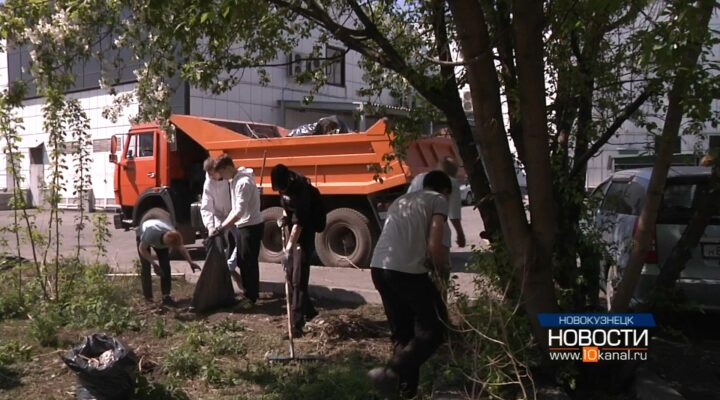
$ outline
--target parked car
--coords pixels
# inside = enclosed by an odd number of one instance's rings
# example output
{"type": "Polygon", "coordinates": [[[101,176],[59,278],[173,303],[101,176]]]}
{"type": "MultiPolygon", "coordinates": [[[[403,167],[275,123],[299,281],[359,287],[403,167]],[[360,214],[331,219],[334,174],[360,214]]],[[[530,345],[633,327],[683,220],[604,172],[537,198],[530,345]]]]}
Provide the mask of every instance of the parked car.
{"type": "MultiPolygon", "coordinates": [[[[610,258],[600,272],[600,287],[609,301],[621,278],[628,261],[632,246],[632,238],[635,233],[640,213],[644,204],[652,168],[618,171],[595,189],[592,195],[598,202],[598,208],[595,214],[595,222],[602,230],[604,239],[609,246],[610,258]]],[[[647,257],[638,286],[635,291],[632,305],[647,299],[662,266],[670,255],[692,216],[695,197],[709,181],[710,167],[671,167],[659,212],[653,246],[647,257]]],[[[709,224],[681,274],[676,285],[691,303],[705,309],[720,309],[720,215],[715,215],[709,224]]]]}
{"type": "Polygon", "coordinates": [[[466,178],[465,180],[460,186],[460,195],[461,200],[464,205],[470,205],[474,204],[474,198],[472,190],[469,182],[466,178]]]}

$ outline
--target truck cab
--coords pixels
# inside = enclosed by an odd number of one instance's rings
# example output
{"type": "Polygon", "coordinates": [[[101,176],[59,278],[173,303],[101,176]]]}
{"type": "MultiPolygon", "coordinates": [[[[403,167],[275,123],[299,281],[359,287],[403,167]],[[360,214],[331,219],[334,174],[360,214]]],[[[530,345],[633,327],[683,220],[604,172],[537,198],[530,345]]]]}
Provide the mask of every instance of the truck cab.
{"type": "Polygon", "coordinates": [[[196,238],[196,231],[192,227],[190,215],[191,204],[199,199],[205,177],[201,164],[208,156],[208,151],[185,135],[178,135],[173,142],[169,141],[165,132],[154,124],[135,125],[127,134],[115,136],[112,141],[111,158],[115,158],[115,170],[114,189],[116,203],[120,205],[120,213],[114,216],[115,227],[127,229],[137,226],[148,218],[160,218],[172,223],[183,235],[185,243],[193,243],[196,238]],[[121,141],[123,146],[118,148],[121,141]],[[118,149],[120,153],[117,158],[118,149]]]}
{"type": "Polygon", "coordinates": [[[432,169],[443,156],[457,154],[450,139],[439,137],[421,139],[409,145],[403,160],[393,156],[392,135],[385,120],[381,120],[364,132],[358,132],[296,137],[286,137],[286,129],[273,125],[242,121],[231,121],[184,115],[172,115],[170,119],[170,132],[166,132],[157,124],[134,125],[127,134],[114,136],[111,141],[110,161],[115,164],[114,190],[119,212],[114,218],[115,228],[130,229],[151,218],[163,219],[174,225],[181,233],[186,244],[190,244],[206,233],[199,217],[199,202],[206,174],[201,166],[207,157],[216,157],[224,153],[232,157],[236,165],[253,168],[261,194],[261,207],[265,224],[259,259],[268,262],[279,262],[282,253],[281,236],[275,221],[282,216],[278,194],[271,189],[270,174],[272,167],[281,163],[309,178],[320,191],[327,214],[327,229],[316,235],[315,246],[319,261],[326,266],[367,267],[382,226],[384,210],[395,198],[404,193],[413,175],[432,169]]]}

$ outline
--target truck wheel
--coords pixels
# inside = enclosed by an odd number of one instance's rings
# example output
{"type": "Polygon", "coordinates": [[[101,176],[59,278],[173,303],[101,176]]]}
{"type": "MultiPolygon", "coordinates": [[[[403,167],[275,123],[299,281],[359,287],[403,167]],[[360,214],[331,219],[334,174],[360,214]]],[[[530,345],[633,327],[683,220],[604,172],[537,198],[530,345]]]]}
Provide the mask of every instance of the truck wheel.
{"type": "Polygon", "coordinates": [[[275,263],[280,263],[282,258],[282,239],[281,232],[276,221],[283,217],[283,209],[280,207],[270,207],[262,211],[264,227],[259,256],[260,261],[275,263]]]}
{"type": "Polygon", "coordinates": [[[171,220],[169,212],[164,209],[158,207],[154,207],[147,210],[142,216],[140,221],[140,225],[146,221],[150,219],[158,219],[170,224],[171,220]]]}
{"type": "Polygon", "coordinates": [[[368,218],[358,211],[347,208],[338,208],[327,214],[327,223],[324,231],[316,235],[315,243],[318,256],[325,266],[342,267],[368,267],[372,251],[372,236],[368,218]]]}

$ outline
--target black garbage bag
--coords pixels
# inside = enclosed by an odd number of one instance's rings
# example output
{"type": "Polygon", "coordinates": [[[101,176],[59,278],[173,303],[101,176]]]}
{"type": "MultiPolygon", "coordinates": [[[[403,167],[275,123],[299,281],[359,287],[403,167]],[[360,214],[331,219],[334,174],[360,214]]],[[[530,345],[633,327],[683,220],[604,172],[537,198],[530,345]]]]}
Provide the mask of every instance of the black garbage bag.
{"type": "Polygon", "coordinates": [[[344,133],[348,133],[349,131],[347,126],[344,121],[340,120],[336,115],[320,118],[317,122],[313,134],[316,135],[333,134],[344,133]]]}
{"type": "Polygon", "coordinates": [[[213,238],[209,238],[206,243],[207,256],[200,276],[196,284],[191,304],[199,314],[214,309],[232,306],[235,302],[235,298],[233,286],[231,280],[230,272],[227,267],[227,258],[223,250],[223,238],[219,236],[213,238]]]}
{"type": "Polygon", "coordinates": [[[68,367],[77,374],[78,381],[76,393],[76,400],[118,400],[130,398],[135,388],[138,369],[138,360],[134,352],[119,340],[104,334],[95,334],[85,337],[81,344],[68,351],[61,357],[68,367]]]}

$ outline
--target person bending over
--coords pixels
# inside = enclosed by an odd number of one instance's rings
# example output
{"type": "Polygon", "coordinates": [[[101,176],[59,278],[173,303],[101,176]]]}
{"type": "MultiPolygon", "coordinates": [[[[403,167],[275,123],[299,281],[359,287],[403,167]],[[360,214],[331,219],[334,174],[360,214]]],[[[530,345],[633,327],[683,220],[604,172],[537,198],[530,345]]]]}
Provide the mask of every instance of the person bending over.
{"type": "Polygon", "coordinates": [[[147,219],[136,229],[136,242],[141,265],[141,284],[144,297],[148,301],[153,301],[152,286],[150,268],[161,277],[161,285],[162,301],[164,305],[171,306],[175,304],[170,294],[171,290],[171,272],[169,254],[169,249],[173,249],[180,253],[187,262],[193,272],[201,268],[193,262],[187,250],[184,246],[181,234],[166,222],[159,219],[147,219]],[[158,261],[153,260],[150,249],[156,253],[158,261]]]}

